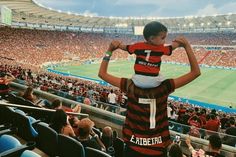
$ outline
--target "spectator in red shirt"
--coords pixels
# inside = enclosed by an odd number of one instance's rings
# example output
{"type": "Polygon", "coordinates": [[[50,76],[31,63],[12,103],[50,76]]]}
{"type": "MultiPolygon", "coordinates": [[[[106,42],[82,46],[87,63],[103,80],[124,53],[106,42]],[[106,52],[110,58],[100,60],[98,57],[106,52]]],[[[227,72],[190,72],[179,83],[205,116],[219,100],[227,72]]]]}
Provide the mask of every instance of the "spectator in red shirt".
{"type": "Polygon", "coordinates": [[[220,122],[213,113],[212,115],[211,113],[210,118],[206,123],[205,128],[207,130],[207,134],[212,134],[213,133],[214,135],[214,132],[218,132],[220,126],[220,122]]]}
{"type": "Polygon", "coordinates": [[[200,113],[199,117],[202,122],[202,125],[205,125],[206,123],[206,116],[205,111],[202,110],[200,113]]]}

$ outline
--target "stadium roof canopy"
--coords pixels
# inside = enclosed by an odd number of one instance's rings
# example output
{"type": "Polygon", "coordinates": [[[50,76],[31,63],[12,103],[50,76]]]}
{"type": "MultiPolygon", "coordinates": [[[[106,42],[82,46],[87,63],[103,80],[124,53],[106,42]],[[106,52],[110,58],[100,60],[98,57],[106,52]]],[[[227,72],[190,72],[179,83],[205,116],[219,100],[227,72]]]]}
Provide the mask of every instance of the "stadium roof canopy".
{"type": "Polygon", "coordinates": [[[69,12],[64,12],[53,10],[49,8],[44,7],[31,0],[0,0],[0,5],[6,6],[12,10],[12,22],[25,23],[37,24],[56,25],[71,26],[71,27],[75,26],[91,28],[95,28],[118,27],[123,28],[128,27],[143,26],[150,21],[157,20],[166,25],[170,29],[186,29],[184,30],[193,29],[203,29],[201,28],[210,29],[236,29],[236,14],[232,14],[211,16],[190,16],[186,17],[166,18],[156,18],[152,17],[152,18],[119,17],[94,17],[81,15],[77,14],[73,14],[69,12]]]}

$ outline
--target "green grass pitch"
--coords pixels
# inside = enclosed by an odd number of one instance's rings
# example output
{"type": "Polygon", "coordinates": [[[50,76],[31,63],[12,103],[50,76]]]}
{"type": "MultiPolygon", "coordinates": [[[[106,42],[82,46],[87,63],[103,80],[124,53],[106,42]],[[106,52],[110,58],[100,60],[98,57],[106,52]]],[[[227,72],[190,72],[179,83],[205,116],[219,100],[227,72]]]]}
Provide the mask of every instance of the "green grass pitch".
{"type": "MultiPolygon", "coordinates": [[[[207,68],[201,68],[202,75],[195,80],[189,84],[183,87],[176,90],[172,95],[196,100],[204,102],[218,104],[218,105],[227,106],[232,105],[234,109],[236,106],[236,70],[230,70],[207,68]]],[[[68,72],[72,74],[92,78],[99,79],[97,75],[100,64],[86,64],[88,65],[72,66],[65,66],[57,67],[54,69],[63,72],[68,72]]],[[[120,77],[126,77],[130,78],[134,72],[133,67],[134,63],[127,61],[118,61],[116,62],[110,62],[108,71],[113,74],[120,77]]],[[[161,73],[167,78],[175,78],[182,75],[189,71],[190,67],[181,65],[165,64],[163,63],[161,67],[161,73]]]]}

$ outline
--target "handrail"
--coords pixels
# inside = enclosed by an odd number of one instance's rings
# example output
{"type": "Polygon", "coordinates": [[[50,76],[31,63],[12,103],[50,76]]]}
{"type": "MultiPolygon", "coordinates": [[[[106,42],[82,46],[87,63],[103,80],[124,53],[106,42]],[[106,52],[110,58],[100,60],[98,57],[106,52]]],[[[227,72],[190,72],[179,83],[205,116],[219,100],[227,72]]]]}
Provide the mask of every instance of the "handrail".
{"type": "MultiPolygon", "coordinates": [[[[236,138],[236,136],[231,135],[220,132],[211,131],[203,128],[196,128],[200,131],[204,131],[212,134],[220,134],[222,136],[227,136],[231,137],[236,138]]],[[[191,128],[191,125],[187,125],[185,124],[179,123],[169,120],[170,125],[171,124],[175,124],[174,125],[187,128],[191,128]]],[[[171,129],[174,129],[172,128],[170,129],[170,130],[175,131],[171,129]]]]}
{"type": "MultiPolygon", "coordinates": [[[[41,98],[49,99],[53,100],[54,99],[60,99],[63,103],[68,105],[69,104],[76,104],[80,105],[82,110],[90,111],[88,112],[90,113],[95,113],[101,115],[102,115],[106,118],[113,119],[120,124],[123,124],[125,117],[121,115],[115,114],[111,112],[88,105],[81,103],[68,99],[62,97],[46,92],[40,90],[34,89],[34,93],[37,95],[40,95],[41,98]]],[[[11,82],[10,85],[13,88],[21,91],[27,88],[27,86],[23,85],[13,82],[11,82]]]]}
{"type": "MultiPolygon", "coordinates": [[[[53,109],[41,108],[30,106],[21,105],[8,103],[5,102],[0,100],[0,105],[2,106],[17,107],[17,108],[30,109],[34,110],[47,111],[55,112],[56,110],[53,109]]],[[[67,112],[65,113],[69,115],[78,116],[89,117],[89,116],[88,114],[80,113],[71,112],[67,112]]]]}

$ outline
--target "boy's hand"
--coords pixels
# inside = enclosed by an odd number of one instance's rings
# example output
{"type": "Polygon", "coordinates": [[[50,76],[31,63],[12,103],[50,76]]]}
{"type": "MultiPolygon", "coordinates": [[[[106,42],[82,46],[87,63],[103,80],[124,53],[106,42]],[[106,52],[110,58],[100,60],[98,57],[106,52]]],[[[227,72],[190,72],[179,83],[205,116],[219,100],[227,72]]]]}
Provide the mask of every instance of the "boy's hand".
{"type": "Polygon", "coordinates": [[[125,51],[127,51],[127,45],[122,45],[124,44],[120,43],[119,48],[125,51]]]}
{"type": "MultiPolygon", "coordinates": [[[[184,36],[180,36],[176,38],[173,42],[175,42],[179,44],[179,47],[184,47],[185,48],[188,44],[189,46],[189,43],[185,37],[184,36]]],[[[176,43],[176,45],[177,45],[177,44],[176,43]]]]}
{"type": "Polygon", "coordinates": [[[180,47],[180,43],[178,43],[178,42],[174,40],[175,41],[172,41],[171,47],[172,45],[172,50],[176,49],[176,48],[180,47]]]}

